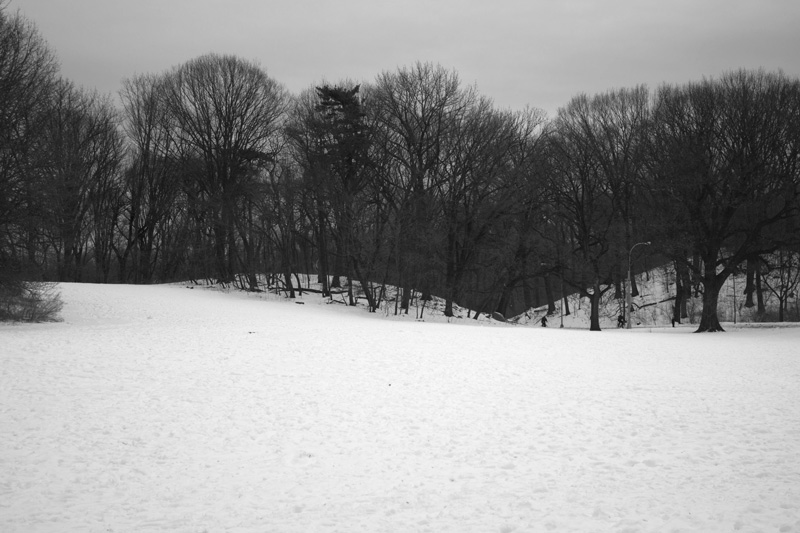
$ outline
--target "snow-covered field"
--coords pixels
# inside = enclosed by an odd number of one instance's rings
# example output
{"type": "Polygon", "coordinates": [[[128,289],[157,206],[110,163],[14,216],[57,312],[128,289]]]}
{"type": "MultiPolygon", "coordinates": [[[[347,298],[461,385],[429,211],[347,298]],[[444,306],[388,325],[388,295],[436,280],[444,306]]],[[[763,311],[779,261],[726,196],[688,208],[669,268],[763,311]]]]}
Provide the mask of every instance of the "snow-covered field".
{"type": "Polygon", "coordinates": [[[468,321],[461,325],[386,318],[312,299],[302,305],[238,293],[170,286],[62,285],[63,323],[0,326],[0,532],[359,532],[698,531],[800,531],[800,328],[731,329],[725,334],[693,334],[694,327],[602,331],[498,325],[468,321]]]}

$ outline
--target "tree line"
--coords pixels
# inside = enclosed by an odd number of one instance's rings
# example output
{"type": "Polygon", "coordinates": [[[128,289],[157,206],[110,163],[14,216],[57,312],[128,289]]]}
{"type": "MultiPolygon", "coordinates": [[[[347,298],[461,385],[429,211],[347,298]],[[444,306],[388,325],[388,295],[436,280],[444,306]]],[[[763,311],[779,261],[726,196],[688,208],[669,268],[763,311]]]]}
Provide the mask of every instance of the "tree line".
{"type": "Polygon", "coordinates": [[[693,289],[703,297],[700,331],[720,331],[716,306],[721,286],[738,268],[748,271],[746,294],[751,295],[778,253],[796,263],[800,182],[800,81],[779,72],[740,70],[705,80],[649,89],[642,86],[574,97],[551,119],[538,109],[504,110],[439,64],[420,63],[379,74],[371,83],[324,82],[293,95],[256,63],[228,55],[208,54],[161,73],[136,75],[123,81],[117,105],[111,98],[76,86],[60,76],[56,57],[30,21],[0,9],[0,261],[0,285],[13,279],[145,283],[207,278],[257,291],[264,272],[278,277],[291,297],[297,272],[316,274],[326,295],[341,290],[351,304],[361,294],[373,311],[386,304],[388,284],[400,288],[394,311],[406,313],[414,294],[443,296],[448,316],[457,302],[479,312],[508,313],[578,293],[591,300],[591,329],[599,330],[599,299],[611,289],[622,295],[627,271],[672,262],[676,273],[675,318],[685,317],[685,302],[693,289]]]}

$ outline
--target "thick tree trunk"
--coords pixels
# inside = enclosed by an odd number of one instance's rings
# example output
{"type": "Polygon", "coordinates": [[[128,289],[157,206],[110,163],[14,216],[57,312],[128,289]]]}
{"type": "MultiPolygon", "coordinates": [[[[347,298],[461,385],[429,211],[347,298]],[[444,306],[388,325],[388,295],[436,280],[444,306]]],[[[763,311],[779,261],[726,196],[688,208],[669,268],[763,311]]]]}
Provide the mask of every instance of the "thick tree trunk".
{"type": "Polygon", "coordinates": [[[639,296],[638,286],[637,286],[635,273],[634,275],[632,272],[631,277],[631,296],[634,297],[639,296]]]}
{"type": "Polygon", "coordinates": [[[452,317],[454,315],[453,310],[453,299],[450,295],[449,296],[450,292],[448,289],[448,295],[445,300],[444,316],[448,317],[452,317]]]}
{"type": "Polygon", "coordinates": [[[704,275],[702,279],[703,287],[703,306],[701,318],[699,326],[696,332],[724,332],[718,318],[718,300],[720,291],[727,276],[721,276],[717,274],[712,266],[713,262],[706,261],[704,275]]]}
{"type": "Polygon", "coordinates": [[[412,291],[411,287],[409,285],[405,285],[402,290],[401,309],[405,311],[407,315],[409,310],[412,291]]]}
{"type": "Polygon", "coordinates": [[[599,312],[601,295],[599,279],[596,278],[593,287],[593,291],[590,297],[591,310],[590,313],[590,331],[601,331],[599,319],[599,312]]]}
{"type": "Polygon", "coordinates": [[[290,267],[289,269],[287,264],[284,267],[284,274],[286,290],[290,299],[294,299],[296,297],[294,288],[291,276],[290,267]]]}

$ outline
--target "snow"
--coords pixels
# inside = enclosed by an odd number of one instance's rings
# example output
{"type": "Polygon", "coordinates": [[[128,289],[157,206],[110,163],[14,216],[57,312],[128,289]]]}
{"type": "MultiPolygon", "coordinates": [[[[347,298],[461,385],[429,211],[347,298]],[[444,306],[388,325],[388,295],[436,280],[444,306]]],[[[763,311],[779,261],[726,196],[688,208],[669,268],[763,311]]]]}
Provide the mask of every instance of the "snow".
{"type": "Polygon", "coordinates": [[[528,327],[463,320],[453,324],[390,319],[306,296],[305,305],[241,293],[186,288],[181,285],[142,286],[62,284],[63,323],[0,326],[0,532],[328,532],[731,531],[800,531],[800,328],[731,328],[727,333],[693,334],[694,327],[611,329],[600,332],[554,327],[528,327]]]}

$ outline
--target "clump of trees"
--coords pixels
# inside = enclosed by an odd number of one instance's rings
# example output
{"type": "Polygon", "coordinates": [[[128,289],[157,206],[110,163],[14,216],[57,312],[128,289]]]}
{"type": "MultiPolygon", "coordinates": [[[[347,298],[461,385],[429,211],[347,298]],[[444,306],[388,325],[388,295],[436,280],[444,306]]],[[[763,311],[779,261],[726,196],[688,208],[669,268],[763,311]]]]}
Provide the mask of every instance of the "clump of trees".
{"type": "Polygon", "coordinates": [[[47,203],[47,197],[41,177],[48,164],[45,158],[50,147],[47,142],[48,122],[53,118],[49,110],[59,85],[57,61],[32,23],[19,16],[6,13],[4,4],[0,3],[0,320],[53,320],[60,309],[58,297],[34,281],[41,275],[31,269],[41,259],[39,243],[44,239],[37,218],[47,203]]]}
{"type": "Polygon", "coordinates": [[[725,74],[718,79],[661,88],[657,93],[652,120],[649,204],[657,216],[652,219],[649,230],[659,242],[659,247],[698,278],[703,288],[703,310],[698,331],[722,331],[717,315],[717,302],[722,284],[743,264],[779,250],[791,250],[798,245],[798,192],[800,185],[800,81],[778,73],[742,70],[725,74]]]}
{"type": "Polygon", "coordinates": [[[380,74],[371,82],[322,82],[294,96],[255,63],[214,53],[196,58],[163,73],[137,75],[123,82],[118,110],[109,99],[59,79],[56,61],[30,22],[2,13],[0,40],[0,265],[5,279],[146,283],[182,279],[210,279],[248,290],[262,290],[260,273],[278,277],[287,295],[294,296],[300,273],[316,273],[324,294],[343,293],[351,305],[361,293],[372,311],[391,305],[396,313],[408,312],[413,297],[443,296],[446,315],[453,316],[457,303],[481,312],[505,315],[555,301],[577,291],[591,300],[591,329],[600,330],[599,304],[606,293],[622,298],[628,269],[641,272],[643,265],[673,264],[676,272],[675,319],[684,318],[691,290],[703,295],[703,314],[697,331],[721,331],[716,307],[722,283],[738,269],[747,270],[748,282],[743,289],[749,305],[768,288],[787,310],[797,269],[792,261],[799,249],[800,83],[779,72],[735,71],[716,78],[650,90],[637,87],[574,97],[550,121],[537,109],[503,110],[443,66],[423,62],[380,74]],[[387,285],[400,287],[399,295],[389,303],[387,285]],[[632,254],[633,245],[646,241],[652,244],[632,254]]]}

